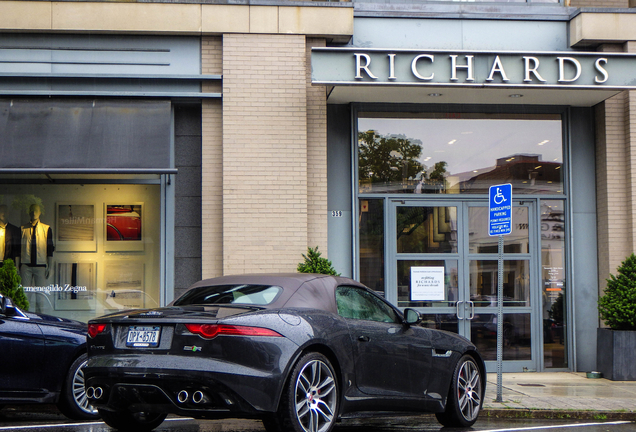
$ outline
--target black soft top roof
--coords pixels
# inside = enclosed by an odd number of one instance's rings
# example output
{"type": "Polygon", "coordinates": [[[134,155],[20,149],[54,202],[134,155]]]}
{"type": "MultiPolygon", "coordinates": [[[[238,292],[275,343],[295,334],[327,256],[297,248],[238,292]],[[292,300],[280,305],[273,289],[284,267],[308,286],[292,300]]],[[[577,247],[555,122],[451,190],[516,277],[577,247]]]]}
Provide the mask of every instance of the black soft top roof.
{"type": "Polygon", "coordinates": [[[363,287],[365,286],[349,278],[319,274],[295,273],[273,273],[271,274],[248,274],[224,276],[202,280],[192,285],[188,290],[200,287],[205,287],[219,285],[239,285],[244,284],[257,285],[269,285],[282,287],[283,291],[273,302],[263,307],[268,309],[289,308],[312,308],[337,313],[335,302],[335,288],[342,285],[363,287]]]}

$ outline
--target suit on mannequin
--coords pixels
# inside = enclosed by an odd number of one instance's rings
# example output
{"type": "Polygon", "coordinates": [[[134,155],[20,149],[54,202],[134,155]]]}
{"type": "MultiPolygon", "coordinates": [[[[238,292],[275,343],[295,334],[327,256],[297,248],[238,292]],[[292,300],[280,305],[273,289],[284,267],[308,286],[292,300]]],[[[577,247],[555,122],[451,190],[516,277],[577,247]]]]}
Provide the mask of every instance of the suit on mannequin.
{"type": "Polygon", "coordinates": [[[29,208],[30,223],[22,226],[21,231],[21,253],[19,262],[22,281],[22,286],[46,286],[50,273],[51,258],[54,250],[52,231],[49,225],[44,224],[40,220],[41,210],[39,205],[35,204],[29,208]]]}
{"type": "Polygon", "coordinates": [[[0,205],[0,266],[2,266],[3,261],[6,259],[12,259],[17,267],[18,265],[17,260],[20,254],[20,228],[9,223],[8,224],[7,215],[8,210],[6,205],[0,205]]]}

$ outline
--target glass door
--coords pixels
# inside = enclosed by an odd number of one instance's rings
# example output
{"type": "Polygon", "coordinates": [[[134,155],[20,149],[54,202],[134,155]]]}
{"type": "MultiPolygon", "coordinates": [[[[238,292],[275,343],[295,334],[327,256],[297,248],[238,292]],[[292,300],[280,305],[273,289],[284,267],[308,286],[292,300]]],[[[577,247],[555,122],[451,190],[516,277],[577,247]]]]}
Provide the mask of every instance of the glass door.
{"type": "MultiPolygon", "coordinates": [[[[488,203],[466,201],[390,200],[387,222],[387,257],[389,265],[387,298],[401,308],[410,307],[416,308],[423,314],[425,326],[455,332],[471,339],[483,355],[489,370],[496,371],[497,285],[498,256],[497,237],[488,236],[488,203]]],[[[536,370],[537,348],[540,344],[533,339],[539,322],[533,293],[539,293],[536,257],[537,249],[537,229],[535,204],[533,200],[516,201],[513,208],[513,233],[504,237],[504,279],[503,284],[504,306],[504,371],[536,370]]]]}
{"type": "MultiPolygon", "coordinates": [[[[504,236],[503,287],[503,349],[504,371],[537,370],[536,364],[537,354],[532,350],[541,344],[533,339],[533,335],[539,335],[536,331],[539,314],[534,310],[537,302],[535,298],[539,290],[539,284],[537,260],[537,229],[535,204],[532,199],[513,203],[513,229],[511,234],[504,236]]],[[[467,220],[467,229],[463,234],[466,238],[466,248],[463,263],[465,271],[465,289],[469,298],[470,319],[465,320],[464,334],[477,346],[490,369],[496,370],[497,328],[498,248],[498,237],[488,236],[488,224],[489,210],[487,206],[469,203],[465,203],[464,210],[467,220]]]]}

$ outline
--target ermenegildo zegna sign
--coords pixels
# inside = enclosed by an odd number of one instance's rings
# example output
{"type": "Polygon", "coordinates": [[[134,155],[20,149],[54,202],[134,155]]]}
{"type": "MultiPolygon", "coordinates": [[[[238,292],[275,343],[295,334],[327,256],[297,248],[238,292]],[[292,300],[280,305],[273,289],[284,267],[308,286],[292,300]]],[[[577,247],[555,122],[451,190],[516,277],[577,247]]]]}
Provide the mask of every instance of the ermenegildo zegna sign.
{"type": "Polygon", "coordinates": [[[578,52],[571,51],[530,53],[524,52],[428,51],[350,48],[320,48],[312,48],[312,83],[330,85],[381,85],[511,87],[557,87],[619,89],[636,89],[636,54],[578,52]]]}

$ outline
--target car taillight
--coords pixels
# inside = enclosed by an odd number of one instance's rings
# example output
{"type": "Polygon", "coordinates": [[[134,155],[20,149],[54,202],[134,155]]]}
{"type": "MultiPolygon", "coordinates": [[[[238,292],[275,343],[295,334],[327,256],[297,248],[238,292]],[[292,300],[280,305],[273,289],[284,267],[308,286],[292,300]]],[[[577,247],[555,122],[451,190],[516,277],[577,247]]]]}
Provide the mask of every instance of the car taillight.
{"type": "Polygon", "coordinates": [[[280,337],[282,336],[280,334],[272,330],[264,328],[247,326],[221,325],[215,324],[185,324],[185,326],[191,333],[196,334],[205,339],[211,339],[219,335],[259,336],[280,337]]]}
{"type": "Polygon", "coordinates": [[[88,335],[92,338],[96,337],[96,336],[104,331],[106,327],[106,324],[100,323],[92,323],[88,325],[88,335]]]}

